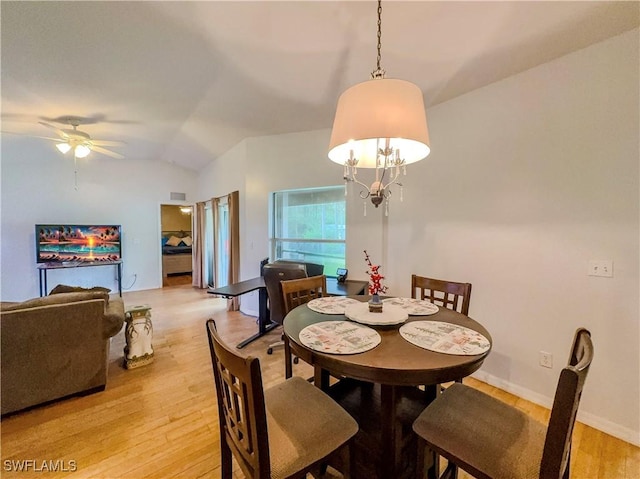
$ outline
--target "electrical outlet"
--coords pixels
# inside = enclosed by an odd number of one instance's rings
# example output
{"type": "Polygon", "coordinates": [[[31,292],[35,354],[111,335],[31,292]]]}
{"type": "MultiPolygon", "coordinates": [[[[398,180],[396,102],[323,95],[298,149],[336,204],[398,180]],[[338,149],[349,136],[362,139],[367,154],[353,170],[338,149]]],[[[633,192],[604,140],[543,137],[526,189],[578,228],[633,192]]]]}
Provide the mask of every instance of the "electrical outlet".
{"type": "Polygon", "coordinates": [[[590,260],[588,264],[588,275],[591,276],[609,277],[613,277],[613,264],[612,260],[590,260]]]}
{"type": "Polygon", "coordinates": [[[543,367],[550,368],[554,367],[553,366],[553,356],[551,353],[543,351],[539,351],[539,365],[543,367]]]}

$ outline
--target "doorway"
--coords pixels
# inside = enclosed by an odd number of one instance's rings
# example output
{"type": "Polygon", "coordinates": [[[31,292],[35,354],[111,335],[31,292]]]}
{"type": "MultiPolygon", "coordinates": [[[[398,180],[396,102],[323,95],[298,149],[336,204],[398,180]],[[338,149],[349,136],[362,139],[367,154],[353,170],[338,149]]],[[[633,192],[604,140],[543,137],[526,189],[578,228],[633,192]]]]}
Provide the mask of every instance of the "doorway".
{"type": "Polygon", "coordinates": [[[192,205],[161,205],[161,231],[163,287],[192,284],[192,205]]]}

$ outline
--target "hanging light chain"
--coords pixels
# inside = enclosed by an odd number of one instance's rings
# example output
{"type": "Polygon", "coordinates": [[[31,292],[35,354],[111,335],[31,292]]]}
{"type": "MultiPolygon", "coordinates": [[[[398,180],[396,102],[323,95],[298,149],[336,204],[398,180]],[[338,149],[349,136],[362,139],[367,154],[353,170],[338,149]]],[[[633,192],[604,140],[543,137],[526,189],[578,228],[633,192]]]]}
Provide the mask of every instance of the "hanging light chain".
{"type": "Polygon", "coordinates": [[[372,79],[380,78],[384,78],[386,72],[381,68],[381,19],[382,9],[381,0],[378,0],[378,7],[377,14],[378,18],[377,25],[377,69],[370,74],[372,79]]]}

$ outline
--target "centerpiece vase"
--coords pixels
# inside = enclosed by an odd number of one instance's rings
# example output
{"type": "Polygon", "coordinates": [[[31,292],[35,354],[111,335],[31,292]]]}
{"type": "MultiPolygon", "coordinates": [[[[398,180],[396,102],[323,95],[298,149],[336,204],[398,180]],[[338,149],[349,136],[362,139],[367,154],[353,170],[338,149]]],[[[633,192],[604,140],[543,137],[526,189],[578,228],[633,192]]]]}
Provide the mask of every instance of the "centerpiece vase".
{"type": "Polygon", "coordinates": [[[370,300],[368,301],[369,311],[373,313],[382,313],[383,309],[383,303],[380,298],[378,294],[374,294],[370,300]]]}

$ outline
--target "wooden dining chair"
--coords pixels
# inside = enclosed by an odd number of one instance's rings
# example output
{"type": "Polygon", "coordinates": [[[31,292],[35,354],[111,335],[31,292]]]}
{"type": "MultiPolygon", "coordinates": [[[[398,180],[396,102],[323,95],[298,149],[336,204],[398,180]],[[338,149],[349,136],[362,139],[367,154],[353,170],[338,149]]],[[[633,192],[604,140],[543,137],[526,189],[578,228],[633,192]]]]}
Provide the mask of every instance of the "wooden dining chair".
{"type": "Polygon", "coordinates": [[[471,292],[472,287],[471,283],[463,283],[436,279],[420,276],[413,274],[411,278],[411,298],[416,298],[430,301],[430,302],[461,313],[461,314],[468,315],[471,292]]]}
{"type": "Polygon", "coordinates": [[[326,394],[300,377],[291,378],[267,390],[263,388],[259,358],[241,356],[223,342],[217,332],[215,322],[211,319],[206,323],[216,388],[219,418],[221,454],[221,479],[232,479],[232,456],[235,458],[246,478],[257,479],[302,479],[310,472],[315,478],[326,465],[331,465],[339,469],[345,479],[350,479],[350,444],[358,429],[356,421],[326,394]]]}
{"type": "Polygon", "coordinates": [[[413,429],[419,438],[418,461],[419,478],[436,477],[440,455],[448,460],[448,464],[441,478],[455,478],[459,467],[478,479],[510,478],[568,479],[572,433],[582,391],[594,352],[590,332],[582,327],[576,331],[567,367],[561,371],[552,408],[549,422],[547,427],[516,408],[477,390],[462,384],[453,384],[426,408],[413,424],[413,429]]]}
{"type": "MultiPolygon", "coordinates": [[[[434,304],[450,309],[465,315],[468,315],[472,285],[471,283],[465,283],[441,280],[420,276],[413,274],[411,278],[411,297],[415,299],[427,300],[434,304]]],[[[436,390],[443,391],[444,387],[440,384],[436,390]]],[[[455,382],[462,382],[461,377],[455,382]]]]}
{"type": "MultiPolygon", "coordinates": [[[[284,306],[283,311],[285,316],[293,309],[298,306],[307,303],[316,298],[327,296],[326,289],[326,276],[320,275],[304,278],[281,281],[281,285],[284,306]]],[[[288,339],[285,334],[284,338],[285,360],[285,378],[292,378],[293,371],[291,350],[288,339]]]]}

